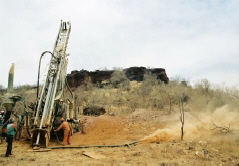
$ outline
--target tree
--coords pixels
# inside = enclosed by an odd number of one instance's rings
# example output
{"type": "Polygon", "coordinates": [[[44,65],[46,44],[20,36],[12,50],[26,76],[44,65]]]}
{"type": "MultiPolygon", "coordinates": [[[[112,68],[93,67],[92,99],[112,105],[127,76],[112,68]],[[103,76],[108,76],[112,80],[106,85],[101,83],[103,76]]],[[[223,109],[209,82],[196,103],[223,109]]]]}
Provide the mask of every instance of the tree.
{"type": "Polygon", "coordinates": [[[232,86],[231,88],[227,87],[229,88],[226,88],[226,92],[232,96],[239,100],[239,88],[238,90],[237,86],[232,86]]]}
{"type": "Polygon", "coordinates": [[[130,81],[126,76],[124,72],[125,71],[119,70],[115,70],[112,75],[110,79],[110,83],[116,88],[120,88],[122,90],[129,90],[130,81]]]}
{"type": "Polygon", "coordinates": [[[188,102],[190,97],[189,96],[189,92],[188,94],[189,89],[190,88],[184,85],[186,84],[182,84],[182,81],[186,80],[184,79],[183,79],[179,77],[174,80],[173,79],[173,83],[174,85],[173,90],[175,94],[175,99],[177,100],[175,100],[179,108],[180,115],[181,129],[181,139],[182,141],[184,136],[184,132],[185,116],[184,116],[185,114],[185,106],[188,102]]]}
{"type": "Polygon", "coordinates": [[[202,80],[198,80],[197,82],[194,86],[194,92],[197,93],[193,96],[195,97],[194,101],[198,103],[199,103],[199,98],[201,102],[200,105],[201,106],[203,106],[205,111],[206,109],[207,111],[207,108],[209,104],[212,100],[214,96],[214,90],[211,89],[212,86],[211,86],[210,82],[206,79],[200,79],[202,80]],[[199,97],[200,95],[200,99],[199,97]]]}
{"type": "Polygon", "coordinates": [[[160,94],[161,94],[164,101],[165,105],[168,105],[169,106],[169,110],[170,112],[173,108],[174,102],[175,104],[175,99],[174,88],[177,84],[176,82],[172,80],[171,82],[170,80],[168,84],[163,84],[159,86],[160,90],[160,94]]]}
{"type": "Polygon", "coordinates": [[[155,75],[151,73],[145,73],[144,76],[143,82],[140,88],[139,92],[142,97],[145,97],[150,94],[154,86],[158,85],[158,81],[156,75],[155,75]]]}

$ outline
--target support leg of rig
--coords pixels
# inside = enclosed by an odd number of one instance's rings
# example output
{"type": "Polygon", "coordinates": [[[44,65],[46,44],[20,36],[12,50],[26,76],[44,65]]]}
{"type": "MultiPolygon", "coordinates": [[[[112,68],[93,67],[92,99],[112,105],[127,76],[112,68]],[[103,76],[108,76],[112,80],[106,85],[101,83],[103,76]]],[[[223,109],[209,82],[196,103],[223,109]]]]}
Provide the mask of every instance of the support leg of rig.
{"type": "Polygon", "coordinates": [[[36,143],[33,144],[33,150],[39,150],[40,148],[39,142],[40,136],[40,132],[38,132],[37,139],[36,143]]]}

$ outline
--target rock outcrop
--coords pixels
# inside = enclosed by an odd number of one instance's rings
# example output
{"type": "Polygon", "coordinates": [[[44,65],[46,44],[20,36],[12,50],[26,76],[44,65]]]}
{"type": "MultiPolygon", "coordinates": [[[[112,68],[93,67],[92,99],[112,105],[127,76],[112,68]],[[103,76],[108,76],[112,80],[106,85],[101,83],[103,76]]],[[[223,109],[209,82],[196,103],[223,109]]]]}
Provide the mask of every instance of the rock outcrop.
{"type": "MultiPolygon", "coordinates": [[[[89,83],[89,81],[93,83],[94,84],[100,84],[105,81],[110,79],[112,74],[115,71],[113,70],[102,71],[98,70],[94,71],[93,72],[85,70],[81,70],[79,71],[75,70],[73,71],[67,75],[67,80],[68,84],[71,88],[75,88],[81,85],[83,85],[89,83]]],[[[144,67],[132,67],[122,70],[124,71],[127,78],[131,81],[143,81],[145,72],[148,72],[153,74],[156,75],[157,79],[167,84],[169,80],[165,71],[166,70],[162,68],[158,68],[148,69],[144,67]]]]}
{"type": "Polygon", "coordinates": [[[94,116],[98,116],[102,115],[106,113],[105,108],[101,107],[93,106],[95,107],[85,107],[83,110],[83,115],[85,115],[90,116],[90,115],[94,116]]]}
{"type": "Polygon", "coordinates": [[[144,67],[132,67],[124,69],[125,73],[127,78],[132,81],[134,80],[139,81],[143,81],[144,77],[144,74],[147,73],[151,73],[157,76],[157,79],[162,81],[166,84],[167,84],[169,80],[165,71],[166,70],[162,68],[158,68],[148,69],[144,67]]]}

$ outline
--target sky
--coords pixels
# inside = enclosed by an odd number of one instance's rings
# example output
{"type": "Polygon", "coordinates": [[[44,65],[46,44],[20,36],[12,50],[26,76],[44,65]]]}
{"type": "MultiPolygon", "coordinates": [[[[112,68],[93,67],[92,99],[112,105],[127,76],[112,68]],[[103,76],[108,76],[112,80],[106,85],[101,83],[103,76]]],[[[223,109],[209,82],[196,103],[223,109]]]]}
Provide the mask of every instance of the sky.
{"type": "MultiPolygon", "coordinates": [[[[70,53],[67,72],[68,74],[75,70],[86,70],[91,71],[107,69],[137,67],[143,66],[149,68],[164,68],[169,78],[181,77],[186,79],[192,84],[197,82],[202,79],[208,79],[210,83],[219,85],[230,86],[239,85],[239,0],[70,0],[66,1],[62,0],[43,0],[39,1],[27,0],[10,0],[12,1],[0,0],[0,19],[1,23],[0,30],[1,34],[0,47],[0,84],[7,88],[8,82],[8,73],[12,63],[15,63],[14,86],[29,85],[36,85],[37,81],[39,59],[43,51],[53,51],[61,20],[71,21],[72,28],[66,53],[70,53]]],[[[42,73],[47,68],[45,67],[49,62],[50,56],[45,56],[42,62],[42,73]]]]}

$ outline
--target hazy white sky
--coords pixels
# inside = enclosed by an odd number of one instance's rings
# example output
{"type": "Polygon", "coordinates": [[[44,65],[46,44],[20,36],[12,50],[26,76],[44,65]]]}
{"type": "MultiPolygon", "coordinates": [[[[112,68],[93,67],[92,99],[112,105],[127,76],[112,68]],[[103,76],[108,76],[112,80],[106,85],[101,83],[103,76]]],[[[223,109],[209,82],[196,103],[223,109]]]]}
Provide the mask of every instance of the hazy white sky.
{"type": "MultiPolygon", "coordinates": [[[[14,85],[36,84],[37,80],[38,66],[40,56],[43,51],[53,51],[53,47],[60,24],[60,20],[70,20],[72,24],[72,29],[67,51],[70,55],[69,58],[68,71],[85,69],[91,71],[103,68],[111,69],[114,67],[126,68],[136,66],[141,66],[153,68],[165,68],[168,77],[180,76],[190,80],[191,83],[203,78],[207,78],[211,83],[218,84],[225,84],[226,86],[239,85],[239,0],[233,0],[117,0],[43,0],[39,1],[27,0],[13,0],[9,1],[3,0],[0,3],[0,19],[1,23],[0,30],[1,34],[0,47],[0,60],[1,64],[0,71],[0,84],[7,88],[8,72],[12,63],[15,63],[15,68],[14,85]]],[[[46,56],[42,62],[45,66],[50,58],[46,56]]]]}

